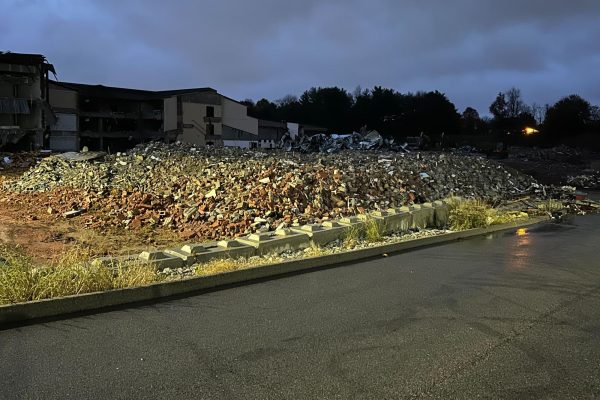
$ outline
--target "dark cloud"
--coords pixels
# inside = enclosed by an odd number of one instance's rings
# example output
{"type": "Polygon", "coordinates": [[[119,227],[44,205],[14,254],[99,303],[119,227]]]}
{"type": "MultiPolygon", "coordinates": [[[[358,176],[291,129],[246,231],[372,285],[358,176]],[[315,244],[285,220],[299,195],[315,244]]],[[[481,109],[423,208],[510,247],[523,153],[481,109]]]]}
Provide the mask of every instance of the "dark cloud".
{"type": "Polygon", "coordinates": [[[278,0],[233,1],[153,0],[5,0],[0,21],[0,50],[44,53],[56,66],[60,79],[74,81],[156,89],[198,86],[211,86],[230,96],[238,98],[278,98],[290,93],[296,94],[313,85],[336,85],[352,90],[358,85],[365,87],[381,85],[407,91],[438,89],[447,93],[460,109],[472,104],[484,113],[497,92],[515,86],[521,88],[527,102],[550,103],[567,94],[578,93],[596,104],[600,103],[600,45],[600,1],[584,0],[565,2],[533,0],[478,1],[472,0],[443,1],[389,0],[307,0],[300,2],[285,2],[278,0]]]}

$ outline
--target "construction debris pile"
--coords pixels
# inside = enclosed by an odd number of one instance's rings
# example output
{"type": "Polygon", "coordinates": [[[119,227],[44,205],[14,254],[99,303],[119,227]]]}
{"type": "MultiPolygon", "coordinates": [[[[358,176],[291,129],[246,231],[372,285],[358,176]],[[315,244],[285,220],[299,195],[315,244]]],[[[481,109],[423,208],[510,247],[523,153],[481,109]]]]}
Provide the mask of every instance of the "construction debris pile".
{"type": "Polygon", "coordinates": [[[600,170],[590,171],[587,173],[575,176],[571,176],[567,179],[567,183],[578,188],[589,189],[600,189],[600,170]]]}
{"type": "Polygon", "coordinates": [[[402,152],[409,152],[409,148],[408,143],[399,144],[392,139],[385,139],[378,131],[372,130],[364,133],[353,132],[352,134],[333,134],[329,135],[323,134],[317,134],[310,136],[300,136],[297,140],[293,140],[289,134],[284,136],[281,140],[278,147],[287,151],[298,151],[304,153],[318,152],[329,154],[337,153],[343,150],[384,150],[402,152]]]}
{"type": "Polygon", "coordinates": [[[7,170],[15,168],[27,168],[34,164],[39,154],[30,152],[26,153],[0,153],[0,170],[7,170]]]}
{"type": "Polygon", "coordinates": [[[360,151],[346,151],[330,155],[248,151],[224,148],[205,150],[183,145],[150,144],[139,146],[126,153],[111,155],[95,154],[88,156],[53,156],[44,159],[18,179],[5,183],[3,197],[8,201],[26,202],[35,208],[62,218],[63,213],[72,212],[87,225],[98,228],[119,226],[131,229],[160,226],[178,231],[182,238],[212,239],[235,236],[259,230],[266,230],[295,223],[308,223],[376,209],[383,209],[444,198],[452,194],[497,200],[542,192],[543,188],[530,176],[508,171],[501,166],[484,158],[434,153],[400,153],[360,151]]]}

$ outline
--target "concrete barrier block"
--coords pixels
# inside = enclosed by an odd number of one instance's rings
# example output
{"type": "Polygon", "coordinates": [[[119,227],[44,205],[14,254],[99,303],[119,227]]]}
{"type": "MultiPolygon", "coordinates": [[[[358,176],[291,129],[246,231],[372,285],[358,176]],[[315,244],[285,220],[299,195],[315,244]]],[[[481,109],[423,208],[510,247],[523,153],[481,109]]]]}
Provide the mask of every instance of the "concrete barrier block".
{"type": "Polygon", "coordinates": [[[168,249],[164,251],[167,254],[176,257],[180,258],[184,261],[185,265],[189,266],[194,264],[197,257],[193,254],[189,253],[177,248],[178,249],[168,249]]]}
{"type": "Polygon", "coordinates": [[[355,216],[350,216],[348,217],[344,217],[339,220],[338,223],[342,225],[346,225],[359,224],[363,222],[357,217],[355,216]]]}
{"type": "Polygon", "coordinates": [[[383,218],[389,215],[390,213],[389,211],[385,210],[376,210],[372,212],[371,211],[370,215],[376,217],[383,218]]]}
{"type": "Polygon", "coordinates": [[[343,228],[344,226],[337,221],[327,220],[329,221],[324,221],[321,225],[326,228],[333,228],[338,227],[343,228]]]}
{"type": "Polygon", "coordinates": [[[345,225],[341,223],[338,221],[324,221],[322,224],[323,227],[327,229],[334,228],[335,228],[339,229],[340,235],[340,239],[344,239],[345,238],[350,226],[349,225],[345,225]]]}
{"type": "Polygon", "coordinates": [[[383,231],[386,231],[386,222],[383,216],[379,216],[384,213],[386,212],[379,211],[379,212],[374,213],[374,212],[367,214],[360,214],[357,216],[361,221],[365,223],[368,221],[372,221],[378,224],[383,231]]]}
{"type": "Polygon", "coordinates": [[[179,268],[185,266],[185,261],[181,258],[167,253],[163,251],[145,251],[139,254],[138,258],[145,263],[148,263],[154,266],[156,269],[161,270],[165,268],[179,268]]]}
{"type": "Polygon", "coordinates": [[[440,200],[433,202],[434,208],[434,223],[437,228],[443,228],[448,225],[449,213],[449,206],[443,201],[440,200]]]}
{"type": "Polygon", "coordinates": [[[421,205],[422,210],[425,210],[424,213],[426,216],[426,227],[434,228],[435,224],[435,210],[434,206],[431,202],[427,202],[422,204],[421,205]]]}
{"type": "Polygon", "coordinates": [[[337,221],[340,225],[346,228],[346,230],[345,234],[348,234],[349,231],[353,229],[358,229],[363,230],[365,226],[365,225],[364,221],[361,221],[358,217],[352,216],[350,217],[344,217],[337,221]]]}
{"type": "Polygon", "coordinates": [[[423,209],[421,205],[413,205],[408,207],[412,215],[412,219],[411,228],[416,229],[423,229],[427,227],[428,215],[428,210],[423,209]]]}
{"type": "Polygon", "coordinates": [[[276,234],[272,232],[261,233],[253,234],[236,239],[241,243],[256,248],[256,254],[261,255],[271,253],[279,253],[287,251],[294,251],[306,248],[311,244],[308,235],[292,231],[282,230],[276,234]]]}
{"type": "Polygon", "coordinates": [[[195,255],[203,253],[207,251],[208,251],[205,246],[204,244],[187,244],[183,246],[182,245],[181,250],[186,253],[195,255]]]}
{"type": "Polygon", "coordinates": [[[318,245],[323,245],[339,239],[343,239],[347,231],[347,227],[342,226],[339,224],[332,221],[328,221],[327,225],[315,224],[304,225],[297,228],[292,228],[293,231],[308,235],[313,244],[318,245]]]}
{"type": "Polygon", "coordinates": [[[202,245],[206,251],[195,254],[195,263],[202,263],[212,260],[210,259],[236,258],[249,257],[256,254],[256,250],[254,247],[246,245],[235,240],[222,240],[216,243],[210,243],[202,245]]]}
{"type": "Polygon", "coordinates": [[[387,209],[387,216],[384,217],[386,221],[386,233],[405,232],[409,230],[412,226],[412,214],[407,207],[404,209],[399,208],[397,209],[387,209]]]}

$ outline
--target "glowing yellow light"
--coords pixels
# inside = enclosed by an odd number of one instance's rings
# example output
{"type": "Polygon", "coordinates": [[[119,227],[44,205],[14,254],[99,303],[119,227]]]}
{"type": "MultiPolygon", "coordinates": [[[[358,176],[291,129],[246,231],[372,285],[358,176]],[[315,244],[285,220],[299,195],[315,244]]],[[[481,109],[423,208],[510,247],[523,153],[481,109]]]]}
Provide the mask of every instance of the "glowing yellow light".
{"type": "Polygon", "coordinates": [[[521,131],[526,135],[532,135],[540,132],[536,129],[531,127],[526,127],[521,131]]]}
{"type": "Polygon", "coordinates": [[[517,236],[523,236],[527,234],[527,230],[525,228],[521,228],[516,231],[517,236]]]}

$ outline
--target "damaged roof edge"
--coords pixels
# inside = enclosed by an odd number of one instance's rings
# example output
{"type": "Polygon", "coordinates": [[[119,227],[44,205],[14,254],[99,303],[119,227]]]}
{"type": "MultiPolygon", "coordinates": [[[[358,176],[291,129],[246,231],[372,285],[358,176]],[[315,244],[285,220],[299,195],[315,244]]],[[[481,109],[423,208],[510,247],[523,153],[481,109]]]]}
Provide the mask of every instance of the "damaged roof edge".
{"type": "Polygon", "coordinates": [[[0,50],[0,62],[3,63],[13,64],[43,66],[44,69],[53,73],[56,74],[53,64],[51,64],[47,61],[46,57],[40,54],[18,53],[13,53],[9,51],[4,52],[0,50]]]}
{"type": "Polygon", "coordinates": [[[126,97],[134,99],[161,99],[175,95],[199,92],[211,92],[218,93],[215,89],[209,87],[182,89],[157,91],[107,86],[97,84],[97,85],[69,82],[65,82],[50,80],[50,84],[76,91],[80,93],[100,97],[106,97],[110,98],[115,97],[126,97]]]}

